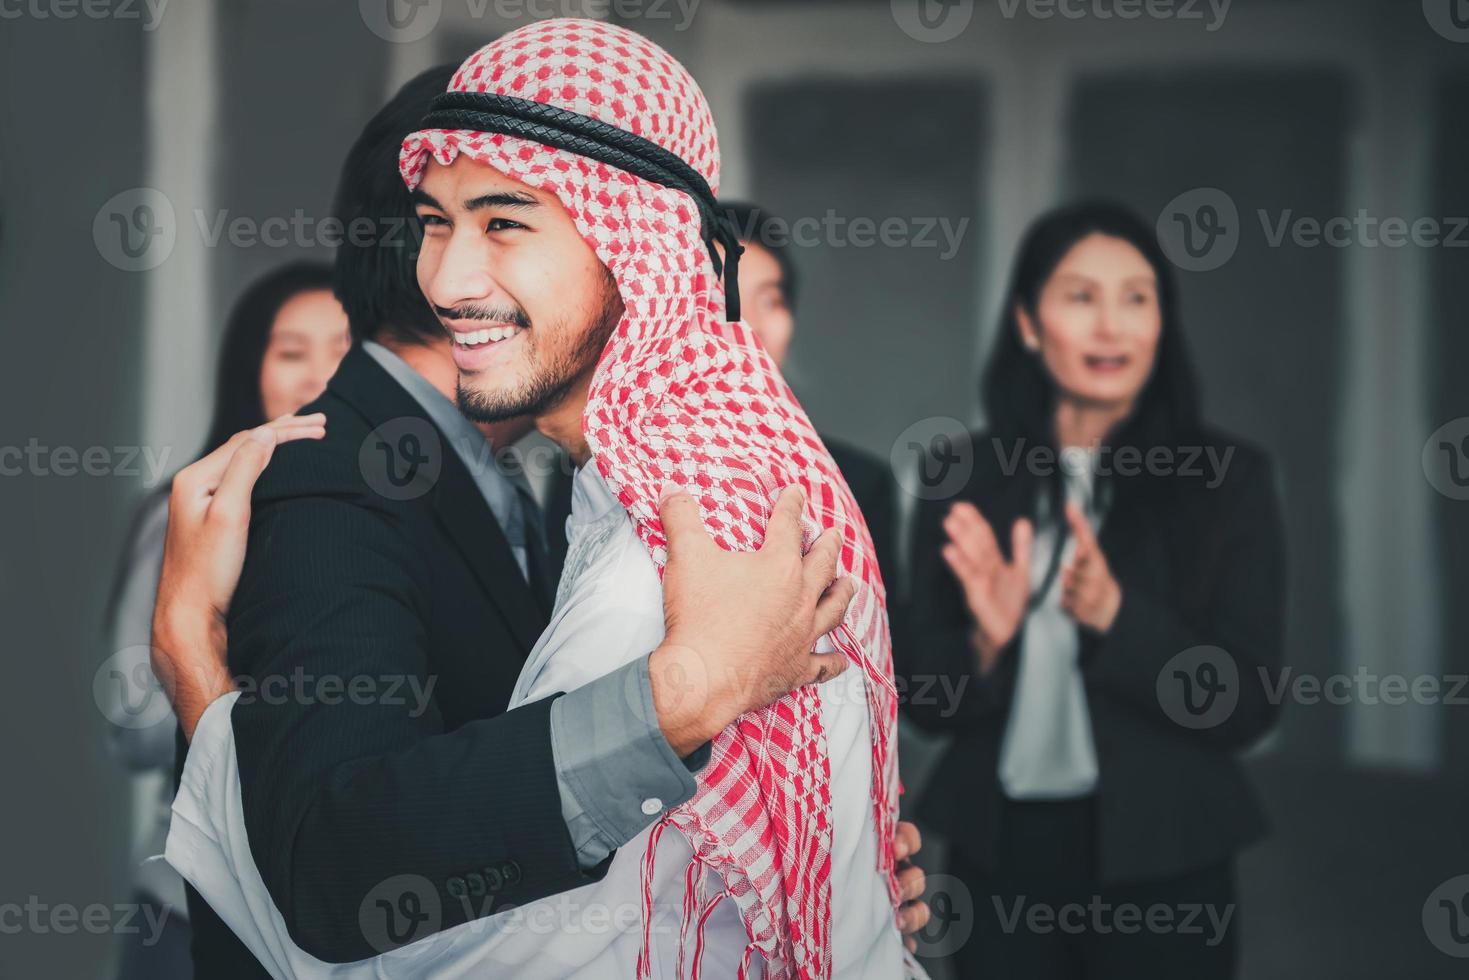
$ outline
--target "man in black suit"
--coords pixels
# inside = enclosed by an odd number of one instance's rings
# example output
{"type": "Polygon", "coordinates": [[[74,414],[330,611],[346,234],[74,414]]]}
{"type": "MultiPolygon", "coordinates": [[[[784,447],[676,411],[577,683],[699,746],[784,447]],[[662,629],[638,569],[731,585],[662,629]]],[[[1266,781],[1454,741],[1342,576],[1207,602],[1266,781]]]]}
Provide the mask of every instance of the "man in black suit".
{"type": "MultiPolygon", "coordinates": [[[[232,712],[251,823],[259,826],[259,866],[285,909],[303,915],[302,934],[321,938],[318,949],[350,956],[350,942],[363,942],[354,912],[349,922],[329,898],[300,892],[297,881],[352,894],[387,875],[312,841],[391,848],[391,838],[370,841],[334,830],[341,814],[318,808],[295,847],[263,846],[277,839],[276,816],[298,815],[286,798],[308,798],[321,767],[281,767],[281,761],[333,752],[364,759],[403,736],[405,726],[457,730],[468,721],[502,712],[524,658],[543,627],[557,570],[523,480],[513,481],[496,466],[495,452],[530,431],[528,419],[474,427],[452,409],[455,369],[438,325],[413,281],[414,227],[411,207],[393,164],[402,137],[415,128],[431,98],[446,87],[453,67],[443,65],[412,80],[371,120],[345,160],[334,210],[349,231],[336,255],[336,292],[348,312],[355,343],[322,399],[302,412],[323,411],[330,421],[328,440],[277,464],[254,496],[259,518],[231,623],[230,672],[258,683],[299,670],[321,677],[374,677],[385,689],[403,676],[400,624],[378,620],[376,603],[362,619],[352,606],[315,602],[321,577],[309,554],[326,550],[332,568],[348,568],[367,593],[378,574],[385,589],[410,568],[422,593],[398,597],[424,610],[417,649],[426,678],[407,716],[384,704],[365,709],[346,732],[333,736],[342,712],[306,712],[322,729],[289,729],[263,697],[232,712]],[[389,527],[404,548],[344,554],[342,545],[369,542],[389,527]],[[312,635],[286,639],[300,628],[290,612],[311,607],[312,635]],[[513,549],[502,526],[518,532],[513,549]]],[[[266,973],[193,888],[189,889],[196,971],[207,977],[260,977],[266,973]]],[[[545,720],[525,712],[494,736],[507,749],[545,720]]],[[[576,870],[561,866],[551,882],[527,881],[527,890],[566,888],[581,882],[576,870]]],[[[553,867],[536,849],[558,846],[551,833],[517,856],[536,870],[553,867]]],[[[541,823],[555,831],[555,813],[541,823]]]]}
{"type": "MultiPolygon", "coordinates": [[[[497,911],[596,880],[611,852],[651,822],[647,800],[671,807],[690,797],[715,726],[776,693],[711,689],[707,711],[659,695],[648,658],[570,695],[504,711],[524,659],[547,622],[557,570],[524,480],[497,467],[493,452],[530,428],[520,419],[474,427],[452,405],[456,373],[445,334],[416,289],[411,242],[349,237],[338,256],[338,288],[357,341],[321,400],[303,411],[327,414],[326,439],[281,449],[255,489],[248,550],[237,590],[201,601],[197,574],[164,572],[155,639],[163,657],[199,664],[201,650],[223,641],[216,622],[197,629],[200,605],[228,608],[229,668],[262,695],[239,700],[231,711],[244,811],[254,861],[296,944],[324,960],[348,962],[497,911]],[[434,883],[443,916],[429,926],[376,930],[362,919],[363,900],[385,881],[407,872],[434,883]],[[593,720],[602,736],[592,746],[557,739],[558,710],[593,720]],[[272,680],[300,677],[320,696],[281,700],[263,696],[272,680]],[[373,688],[369,698],[327,697],[324,680],[373,688]]],[[[415,78],[370,124],[347,158],[336,207],[343,223],[413,212],[393,164],[401,140],[449,78],[445,67],[415,78]]],[[[714,592],[700,587],[696,611],[714,648],[764,615],[796,640],[753,632],[766,649],[800,659],[803,678],[843,665],[806,655],[811,625],[822,626],[851,593],[835,587],[815,621],[815,598],[750,594],[748,583],[714,592]],[[739,596],[740,610],[720,610],[717,595],[739,596]]],[[[196,931],[195,961],[201,977],[263,976],[263,970],[206,905],[192,895],[191,910],[208,925],[196,931]]],[[[186,734],[191,734],[209,701],[229,687],[164,664],[186,734]]],[[[671,604],[679,598],[680,565],[673,559],[667,581],[671,604]]],[[[919,902],[909,911],[909,928],[921,927],[927,910],[919,902]]],[[[817,579],[827,546],[805,559],[817,579]]],[[[179,493],[200,493],[200,480],[185,477],[179,493]]],[[[899,829],[909,854],[918,846],[910,827],[899,829]]],[[[703,567],[698,581],[712,583],[719,569],[703,567]]],[[[912,900],[922,888],[920,874],[908,878],[912,900]]]]}
{"type": "MultiPolygon", "coordinates": [[[[789,237],[769,210],[748,202],[721,202],[722,208],[730,215],[744,250],[740,260],[739,288],[742,318],[749,324],[778,366],[783,364],[794,334],[797,275],[791,255],[789,237]]],[[[880,570],[890,590],[896,580],[895,550],[896,518],[893,482],[888,467],[864,451],[844,441],[822,434],[821,438],[839,468],[859,506],[874,542],[880,570]]]]}

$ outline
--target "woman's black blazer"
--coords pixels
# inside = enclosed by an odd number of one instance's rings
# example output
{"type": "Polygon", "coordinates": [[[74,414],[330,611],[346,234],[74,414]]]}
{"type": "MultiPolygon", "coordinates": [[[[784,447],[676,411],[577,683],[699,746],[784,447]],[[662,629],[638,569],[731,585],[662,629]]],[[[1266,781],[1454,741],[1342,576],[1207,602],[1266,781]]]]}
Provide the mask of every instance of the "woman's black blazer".
{"type": "MultiPolygon", "coordinates": [[[[1266,454],[1216,431],[1190,432],[1136,467],[1128,456],[1101,460],[1111,499],[1098,540],[1124,596],[1110,633],[1082,632],[1081,659],[1099,766],[1097,872],[1105,883],[1167,876],[1218,862],[1266,833],[1265,815],[1235,756],[1268,730],[1277,714],[1285,609],[1283,529],[1272,467],[1266,454]]],[[[986,517],[1007,552],[1012,520],[1033,514],[1038,487],[1015,443],[1000,444],[981,433],[973,437],[973,473],[955,496],[921,503],[915,520],[908,600],[895,619],[895,654],[905,712],[921,728],[954,734],[919,805],[918,816],[982,867],[994,866],[1001,798],[997,775],[999,749],[1014,691],[1020,636],[1014,639],[991,674],[981,678],[967,635],[973,624],[960,587],[941,558],[943,516],[957,498],[973,502],[986,517]]]]}

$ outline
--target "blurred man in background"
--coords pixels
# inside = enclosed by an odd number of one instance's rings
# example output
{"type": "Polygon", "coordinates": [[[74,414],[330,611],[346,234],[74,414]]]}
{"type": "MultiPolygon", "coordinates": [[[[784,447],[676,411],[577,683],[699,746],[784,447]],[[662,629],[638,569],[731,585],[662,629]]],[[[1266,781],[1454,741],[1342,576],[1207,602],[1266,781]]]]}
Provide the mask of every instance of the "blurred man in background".
{"type": "MultiPolygon", "coordinates": [[[[739,290],[742,315],[778,366],[783,367],[795,334],[795,308],[798,276],[790,253],[789,228],[767,209],[751,202],[725,201],[720,206],[729,216],[745,249],[739,260],[739,290]]],[[[879,564],[891,598],[897,572],[894,562],[896,523],[893,484],[887,467],[859,448],[823,433],[821,438],[840,469],[863,514],[876,549],[879,564]]]]}

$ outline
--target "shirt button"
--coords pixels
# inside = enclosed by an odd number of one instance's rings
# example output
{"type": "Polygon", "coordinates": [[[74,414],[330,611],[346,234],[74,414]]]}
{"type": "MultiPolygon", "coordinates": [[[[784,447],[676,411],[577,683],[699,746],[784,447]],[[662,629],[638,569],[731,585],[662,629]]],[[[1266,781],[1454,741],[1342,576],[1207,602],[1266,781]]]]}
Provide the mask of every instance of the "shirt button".
{"type": "Polygon", "coordinates": [[[663,804],[661,799],[655,797],[644,800],[641,805],[641,810],[645,815],[652,816],[659,814],[663,809],[663,804]]]}

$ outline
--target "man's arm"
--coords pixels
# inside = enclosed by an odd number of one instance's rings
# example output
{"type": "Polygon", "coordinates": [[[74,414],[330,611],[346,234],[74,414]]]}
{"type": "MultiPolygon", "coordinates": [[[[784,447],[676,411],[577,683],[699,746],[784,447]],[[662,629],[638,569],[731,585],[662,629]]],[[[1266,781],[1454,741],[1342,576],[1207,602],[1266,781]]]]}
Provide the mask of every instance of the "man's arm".
{"type": "MultiPolygon", "coordinates": [[[[363,934],[359,908],[372,889],[395,874],[417,874],[442,892],[444,927],[586,882],[559,817],[561,800],[546,701],[447,734],[431,705],[306,705],[273,712],[262,701],[296,677],[400,677],[427,686],[421,630],[412,611],[418,599],[413,554],[382,515],[337,499],[286,501],[262,516],[252,537],[252,569],[235,600],[234,618],[246,635],[234,638],[260,700],[236,706],[234,721],[247,758],[240,760],[253,849],[264,877],[299,946],[325,959],[350,960],[378,952],[363,934]],[[329,568],[323,560],[321,542],[335,542],[329,568]]],[[[829,535],[800,558],[799,494],[779,503],[766,546],[758,553],[731,555],[713,545],[698,522],[697,505],[683,495],[664,502],[672,556],[668,641],[650,658],[649,691],[662,731],[680,755],[691,753],[739,714],[808,681],[837,673],[846,666],[840,655],[812,656],[813,641],[838,623],[852,594],[849,582],[828,588],[836,566],[836,536],[829,535]]],[[[238,526],[238,511],[220,484],[228,520],[202,520],[172,529],[163,578],[178,580],[161,594],[154,637],[162,659],[174,664],[172,690],[187,732],[211,700],[231,687],[225,672],[196,666],[224,643],[219,609],[228,604],[234,585],[211,564],[211,553],[230,559],[237,547],[224,529],[238,526]],[[174,575],[171,563],[196,574],[174,575]]]]}
{"type": "Polygon", "coordinates": [[[321,439],[325,433],[325,415],[318,413],[307,416],[283,416],[257,428],[238,432],[214,451],[180,471],[174,478],[170,492],[164,554],[152,617],[152,668],[170,701],[186,738],[190,738],[201,714],[215,698],[234,690],[225,661],[225,618],[244,563],[254,484],[271,459],[277,445],[301,439],[321,439]]]}
{"type": "Polygon", "coordinates": [[[248,557],[229,615],[229,661],[246,689],[232,713],[246,826],[258,868],[296,944],[321,960],[344,963],[382,952],[361,924],[361,903],[388,878],[412,874],[434,888],[444,929],[595,880],[601,872],[582,869],[564,822],[552,743],[549,699],[448,731],[434,696],[424,612],[433,605],[423,586],[432,580],[421,553],[387,515],[356,501],[311,496],[260,507],[252,522],[248,557]]]}
{"type": "Polygon", "coordinates": [[[600,864],[668,808],[690,799],[697,788],[693,776],[707,763],[711,748],[708,742],[681,759],[662,732],[653,698],[649,655],[645,654],[607,673],[611,660],[606,655],[598,658],[603,673],[571,683],[559,682],[555,689],[570,691],[551,705],[550,724],[563,816],[581,867],[588,870],[600,864]]]}
{"type": "Polygon", "coordinates": [[[262,430],[179,475],[171,504],[178,518],[170,528],[155,620],[155,657],[188,734],[209,702],[234,686],[219,657],[179,655],[179,651],[219,651],[225,640],[223,610],[232,608],[247,688],[232,715],[239,734],[243,805],[256,864],[299,945],[325,960],[352,960],[379,953],[361,920],[360,906],[376,885],[400,872],[432,882],[445,911],[444,928],[504,905],[560,891],[585,882],[560,819],[560,798],[549,745],[549,702],[527,708],[487,732],[472,724],[447,735],[433,705],[414,601],[414,556],[380,514],[340,499],[289,500],[262,513],[252,535],[250,567],[236,590],[249,518],[249,490],[275,448],[271,433],[262,430]]]}

